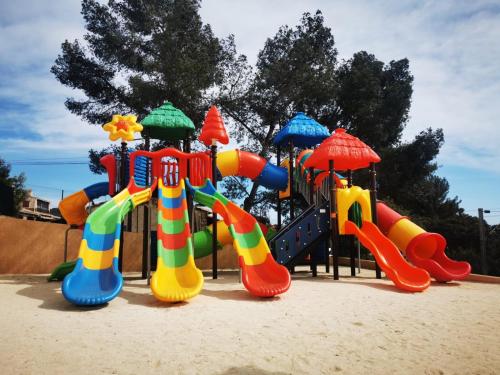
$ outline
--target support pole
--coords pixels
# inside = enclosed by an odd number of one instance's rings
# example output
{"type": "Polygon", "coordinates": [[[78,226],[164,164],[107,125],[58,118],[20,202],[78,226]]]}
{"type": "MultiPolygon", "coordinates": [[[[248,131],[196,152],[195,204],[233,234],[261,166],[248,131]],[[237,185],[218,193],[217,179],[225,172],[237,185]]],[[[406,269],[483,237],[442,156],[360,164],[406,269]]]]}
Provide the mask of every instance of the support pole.
{"type": "Polygon", "coordinates": [[[293,141],[291,138],[289,146],[289,163],[290,189],[289,188],[290,194],[290,221],[293,221],[294,217],[294,148],[293,141]]]}
{"type": "Polygon", "coordinates": [[[330,224],[331,244],[333,260],[333,276],[334,280],[339,280],[339,236],[338,231],[337,212],[336,191],[336,187],[334,173],[334,161],[329,159],[329,178],[330,200],[330,224]]]}
{"type": "MultiPolygon", "coordinates": [[[[277,194],[277,200],[278,198],[277,205],[277,226],[278,232],[281,228],[282,222],[282,209],[280,197],[280,192],[278,189],[277,194]]],[[[281,162],[281,146],[277,145],[277,165],[280,166],[281,162]]]]}
{"type": "MultiPolygon", "coordinates": [[[[377,189],[376,174],[375,163],[371,161],[370,166],[370,196],[372,216],[372,221],[376,226],[378,222],[376,205],[377,201],[377,189]]],[[[381,280],[381,270],[379,265],[375,259],[375,264],[376,278],[381,280]]]]}
{"type": "MultiPolygon", "coordinates": [[[[348,242],[350,251],[349,250],[350,260],[350,272],[352,277],[356,276],[355,255],[355,239],[353,235],[350,235],[349,238],[348,242]]],[[[348,170],[347,173],[347,187],[350,188],[353,186],[352,182],[353,178],[353,174],[352,170],[348,170]]],[[[353,217],[348,218],[351,220],[352,218],[353,217]]]]}
{"type": "MultiPolygon", "coordinates": [[[[188,210],[189,222],[192,227],[193,219],[193,199],[192,195],[189,190],[190,189],[186,189],[187,200],[188,210]]],[[[191,145],[189,137],[184,140],[183,146],[184,152],[189,154],[191,151],[191,145]]],[[[186,174],[189,179],[190,176],[190,159],[187,159],[187,170],[186,174]]]]}
{"type": "Polygon", "coordinates": [[[484,217],[484,213],[490,213],[490,210],[485,210],[482,208],[478,208],[479,226],[480,248],[481,274],[486,275],[488,274],[487,256],[486,251],[486,235],[484,217]]]}
{"type": "MultiPolygon", "coordinates": [[[[121,151],[120,156],[121,154],[120,166],[121,164],[120,171],[120,191],[126,188],[125,181],[126,171],[127,143],[122,141],[121,146],[121,151]]],[[[121,225],[120,238],[119,253],[118,266],[119,272],[123,272],[123,258],[124,236],[124,231],[125,227],[122,221],[121,225]]]]}
{"type": "MultiPolygon", "coordinates": [[[[309,198],[310,200],[309,204],[314,206],[314,169],[315,168],[311,167],[308,169],[309,173],[309,198]]],[[[317,265],[318,251],[318,247],[316,246],[314,250],[310,253],[311,264],[311,268],[313,277],[317,277],[317,265]]]]}
{"type": "MultiPolygon", "coordinates": [[[[143,249],[142,256],[142,279],[147,279],[149,284],[150,264],[150,250],[149,239],[150,235],[149,212],[150,204],[149,202],[143,206],[143,238],[142,245],[143,249]]],[[[150,151],[150,138],[147,134],[144,139],[144,151],[150,151]]],[[[149,160],[146,167],[146,184],[150,186],[150,171],[149,160]]]]}
{"type": "Polygon", "coordinates": [[[310,205],[314,205],[315,203],[314,197],[315,193],[314,185],[315,181],[314,172],[314,168],[312,167],[310,167],[308,168],[310,180],[309,181],[309,203],[310,205]]]}
{"type": "MultiPolygon", "coordinates": [[[[212,279],[218,279],[217,270],[217,215],[213,210],[212,213],[213,216],[212,225],[212,279]]],[[[217,188],[217,167],[216,163],[217,153],[217,145],[216,140],[212,140],[211,152],[212,164],[212,182],[216,190],[217,188]]]]}

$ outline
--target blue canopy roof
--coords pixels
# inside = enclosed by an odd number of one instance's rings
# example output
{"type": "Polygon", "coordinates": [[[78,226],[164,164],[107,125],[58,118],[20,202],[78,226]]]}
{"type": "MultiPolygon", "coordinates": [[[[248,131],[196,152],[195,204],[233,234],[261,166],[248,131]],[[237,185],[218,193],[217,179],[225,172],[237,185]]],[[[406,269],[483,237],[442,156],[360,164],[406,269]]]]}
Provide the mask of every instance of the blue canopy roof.
{"type": "Polygon", "coordinates": [[[330,136],[328,129],[313,119],[307,116],[303,112],[298,112],[292,119],[288,121],[284,127],[277,133],[273,141],[274,145],[283,145],[289,143],[291,139],[296,147],[310,147],[318,144],[330,136]]]}

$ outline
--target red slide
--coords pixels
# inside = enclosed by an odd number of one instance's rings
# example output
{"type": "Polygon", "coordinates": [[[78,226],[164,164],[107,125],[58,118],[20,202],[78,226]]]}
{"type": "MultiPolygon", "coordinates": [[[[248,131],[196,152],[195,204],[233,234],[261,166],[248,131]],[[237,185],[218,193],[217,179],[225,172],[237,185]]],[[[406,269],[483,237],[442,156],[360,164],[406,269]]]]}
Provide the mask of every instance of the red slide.
{"type": "Polygon", "coordinates": [[[378,263],[389,279],[391,279],[398,288],[412,292],[424,291],[430,284],[430,277],[427,271],[413,266],[404,259],[399,250],[388,238],[384,236],[377,226],[370,222],[363,221],[361,229],[352,221],[345,222],[345,234],[355,235],[359,239],[363,246],[370,250],[378,263]]]}

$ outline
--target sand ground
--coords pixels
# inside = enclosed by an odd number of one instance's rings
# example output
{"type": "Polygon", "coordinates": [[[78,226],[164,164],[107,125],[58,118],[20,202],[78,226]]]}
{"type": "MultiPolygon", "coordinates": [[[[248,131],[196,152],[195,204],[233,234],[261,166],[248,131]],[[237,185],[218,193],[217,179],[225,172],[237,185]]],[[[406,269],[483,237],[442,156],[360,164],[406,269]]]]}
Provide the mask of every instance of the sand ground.
{"type": "Polygon", "coordinates": [[[120,296],[104,307],[94,309],[74,307],[62,298],[59,283],[47,283],[43,276],[0,276],[0,374],[330,374],[500,374],[500,285],[467,282],[432,285],[426,292],[414,294],[398,292],[389,281],[373,279],[373,271],[363,271],[359,278],[342,277],[340,281],[333,282],[330,275],[321,274],[315,279],[300,273],[294,275],[291,290],[281,297],[264,300],[251,297],[238,282],[237,272],[224,272],[217,281],[207,277],[202,294],[186,303],[167,305],[156,301],[144,281],[129,277],[120,296]]]}

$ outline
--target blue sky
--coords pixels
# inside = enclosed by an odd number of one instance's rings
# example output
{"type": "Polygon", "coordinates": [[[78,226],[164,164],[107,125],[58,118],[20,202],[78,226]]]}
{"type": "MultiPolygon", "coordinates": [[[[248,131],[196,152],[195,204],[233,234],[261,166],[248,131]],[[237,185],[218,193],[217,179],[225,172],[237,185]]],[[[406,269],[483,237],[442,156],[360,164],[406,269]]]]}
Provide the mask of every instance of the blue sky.
{"type": "MultiPolygon", "coordinates": [[[[296,25],[304,11],[322,10],[327,24],[333,29],[340,59],[348,59],[355,51],[366,50],[384,61],[408,57],[415,80],[410,120],[404,134],[406,140],[427,127],[444,128],[446,142],[438,159],[440,167],[438,174],[449,179],[452,196],[458,195],[468,213],[475,214],[478,206],[500,211],[500,198],[496,187],[500,185],[500,132],[497,124],[500,118],[500,4],[486,1],[307,1],[251,1],[207,0],[202,2],[201,14],[204,21],[210,23],[216,35],[223,37],[231,33],[235,35],[238,51],[247,55],[252,63],[267,38],[274,35],[281,24],[296,25]]],[[[89,147],[97,148],[109,144],[101,128],[87,125],[64,108],[65,97],[82,95],[59,84],[49,71],[64,39],[81,38],[85,31],[78,1],[53,0],[49,1],[19,0],[15,2],[3,1],[0,6],[0,130],[0,156],[10,161],[32,159],[59,158],[66,161],[85,161],[89,147]]],[[[91,183],[101,181],[104,177],[92,175],[86,165],[42,166],[14,165],[14,173],[24,171],[28,177],[27,186],[56,203],[63,188],[66,193],[79,190],[91,183]]],[[[491,224],[500,222],[500,217],[493,213],[488,220],[491,224]]]]}

